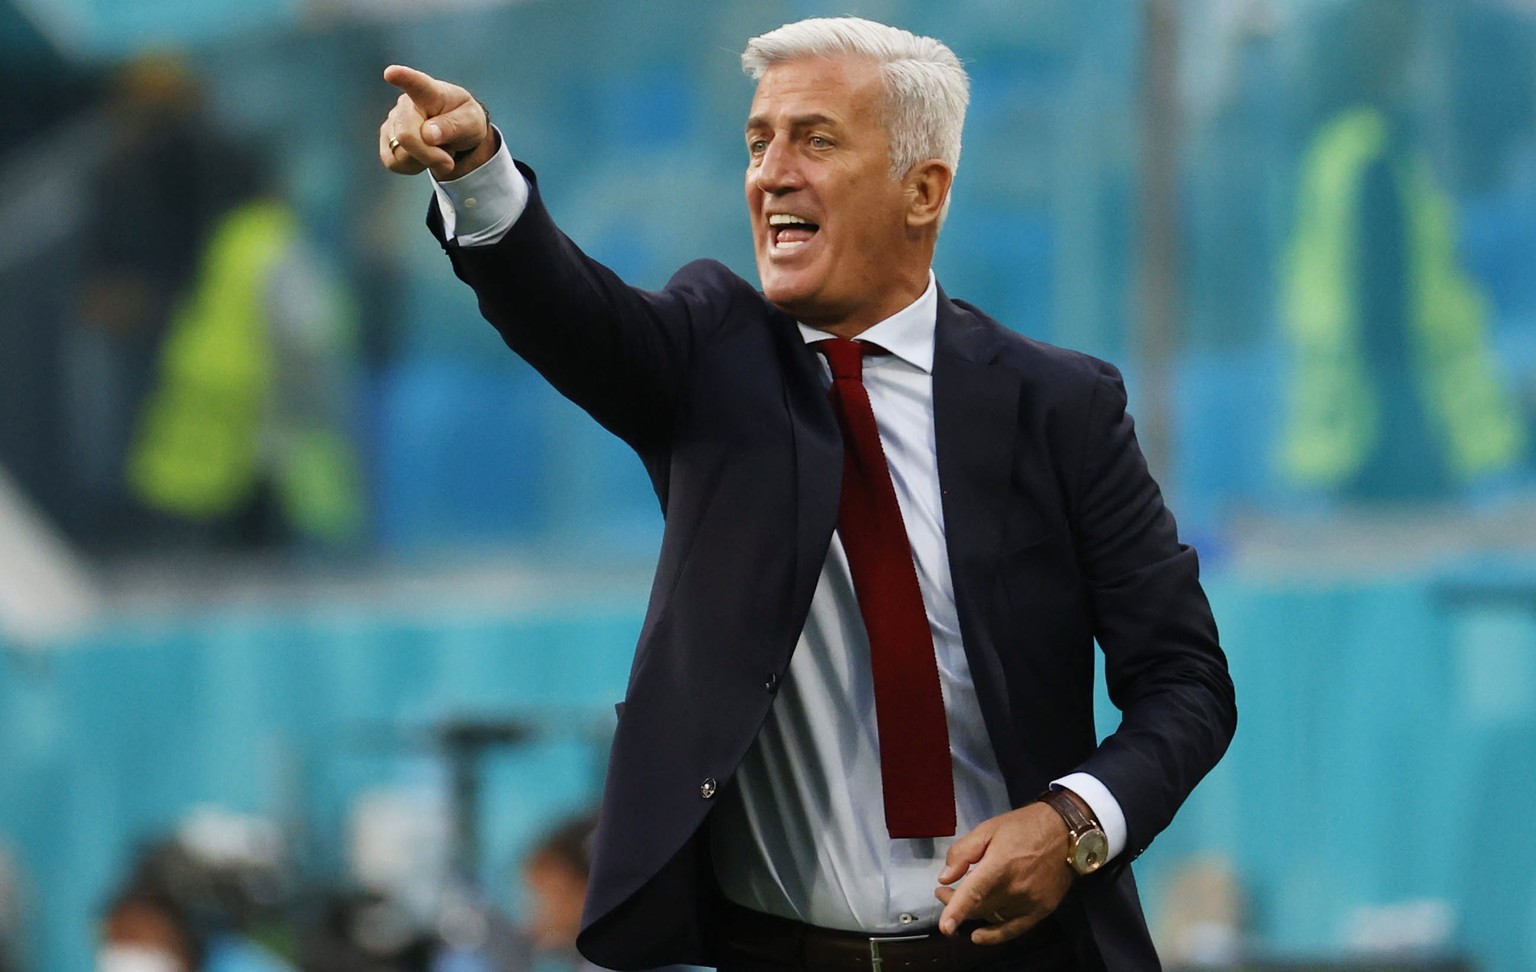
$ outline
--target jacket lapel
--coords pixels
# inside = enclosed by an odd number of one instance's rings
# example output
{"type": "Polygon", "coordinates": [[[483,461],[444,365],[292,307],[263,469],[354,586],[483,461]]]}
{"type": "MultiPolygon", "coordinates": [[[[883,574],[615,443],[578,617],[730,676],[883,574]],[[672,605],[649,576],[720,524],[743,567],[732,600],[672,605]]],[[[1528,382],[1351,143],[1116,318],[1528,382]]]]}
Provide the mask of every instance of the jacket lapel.
{"type": "Polygon", "coordinates": [[[941,290],[935,342],[933,393],[939,476],[943,498],[946,539],[955,579],[992,559],[1003,539],[1001,528],[1009,495],[1009,477],[1015,447],[1021,379],[1011,370],[991,365],[1002,341],[979,320],[944,297],[941,290]]]}
{"type": "Polygon", "coordinates": [[[795,566],[790,617],[805,617],[826,557],[836,519],[841,484],[843,448],[841,434],[823,386],[815,352],[806,344],[793,320],[782,314],[775,314],[779,351],[784,378],[784,404],[789,416],[795,472],[795,566]]]}
{"type": "MultiPolygon", "coordinates": [[[[993,633],[1002,622],[995,614],[992,577],[1004,539],[1007,505],[1012,499],[1011,474],[1017,440],[1022,379],[1016,370],[993,364],[1003,342],[996,325],[949,301],[941,289],[936,328],[933,379],[933,408],[946,543],[964,644],[979,702],[1005,781],[1029,779],[1022,752],[1014,743],[1010,725],[1007,681],[993,633]]],[[[1011,793],[1016,802],[1029,797],[1011,793]]]]}

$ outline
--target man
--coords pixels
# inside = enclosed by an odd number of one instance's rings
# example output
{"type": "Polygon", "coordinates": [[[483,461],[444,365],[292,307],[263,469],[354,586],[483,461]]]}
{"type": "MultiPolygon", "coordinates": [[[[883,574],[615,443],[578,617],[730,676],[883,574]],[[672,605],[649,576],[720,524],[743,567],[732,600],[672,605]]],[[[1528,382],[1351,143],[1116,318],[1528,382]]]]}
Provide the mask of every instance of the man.
{"type": "Polygon", "coordinates": [[[465,90],[397,65],[384,73],[403,93],[379,131],[380,160],[392,172],[435,176],[429,223],[508,345],[640,454],[667,518],[660,561],[612,751],[579,947],[598,964],[627,969],[677,962],[741,969],[922,968],[1143,969],[1157,966],[1127,863],[1149,843],[1224,750],[1235,724],[1232,690],[1192,551],[1182,546],[1136,446],[1118,374],[1109,365],[1023,338],[939,290],[929,268],[958,158],[968,81],[956,57],[942,43],[868,21],[813,19],[750,41],[742,64],[759,81],[746,126],[746,192],[762,292],[709,260],[686,265],[661,292],[636,292],[580,252],[549,220],[530,168],[514,164],[482,108],[465,90]],[[1097,745],[1092,716],[1093,640],[1102,644],[1109,694],[1123,712],[1119,730],[1097,745]]]}

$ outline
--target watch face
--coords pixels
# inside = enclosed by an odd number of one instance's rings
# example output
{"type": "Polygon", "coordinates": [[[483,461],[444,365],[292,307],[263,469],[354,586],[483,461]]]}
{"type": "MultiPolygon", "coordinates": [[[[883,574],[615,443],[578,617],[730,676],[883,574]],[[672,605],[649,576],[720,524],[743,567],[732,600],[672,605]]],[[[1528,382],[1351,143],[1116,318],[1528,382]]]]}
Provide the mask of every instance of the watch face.
{"type": "Polygon", "coordinates": [[[1080,874],[1092,873],[1102,867],[1107,859],[1108,851],[1107,839],[1102,830],[1095,828],[1084,833],[1072,844],[1070,864],[1080,874]]]}

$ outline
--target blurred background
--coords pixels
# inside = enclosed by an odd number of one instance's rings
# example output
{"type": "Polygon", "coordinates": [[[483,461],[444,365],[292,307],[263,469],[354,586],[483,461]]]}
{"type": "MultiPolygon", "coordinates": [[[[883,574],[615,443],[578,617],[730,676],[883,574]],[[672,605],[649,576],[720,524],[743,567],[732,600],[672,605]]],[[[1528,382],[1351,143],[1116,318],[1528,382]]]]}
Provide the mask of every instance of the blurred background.
{"type": "Polygon", "coordinates": [[[661,526],[639,464],[502,347],[422,225],[429,187],[378,168],[375,129],[395,96],[379,72],[400,61],[467,85],[487,104],[569,234],[635,284],[657,287],[685,260],[711,254],[755,280],[740,191],[742,121],[752,90],[736,59],[745,38],[802,16],[855,12],[944,38],[968,64],[974,85],[964,158],[936,269],[944,286],[1026,334],[1110,358],[1125,369],[1143,442],[1202,564],[1239,691],[1242,725],[1229,755],[1137,867],[1150,919],[1168,964],[1248,967],[1536,969],[1536,476],[1536,9],[1531,0],[953,0],[796,0],[0,0],[0,675],[0,969],[570,969],[559,905],[584,883],[582,816],[595,801],[661,526]]]}

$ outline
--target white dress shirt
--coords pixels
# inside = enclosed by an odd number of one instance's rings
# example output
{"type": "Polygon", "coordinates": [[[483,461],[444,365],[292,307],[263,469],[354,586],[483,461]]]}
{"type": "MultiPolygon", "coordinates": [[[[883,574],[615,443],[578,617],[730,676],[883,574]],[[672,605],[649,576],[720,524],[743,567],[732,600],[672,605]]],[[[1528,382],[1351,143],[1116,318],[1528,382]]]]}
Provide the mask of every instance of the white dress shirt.
{"type": "MultiPolygon", "coordinates": [[[[717,877],[726,896],[743,906],[825,927],[874,932],[916,931],[934,927],[942,907],[933,894],[946,851],[956,838],[891,839],[885,826],[869,647],[843,546],[834,533],[801,637],[767,720],[714,813],[711,831],[717,877]]],[[[858,336],[890,353],[864,360],[864,378],[912,550],[936,654],[949,733],[957,808],[957,836],[1012,807],[982,718],[961,638],[944,534],[932,405],[932,373],[938,293],[930,271],[928,288],[916,302],[858,336]]],[[[446,233],[465,247],[496,242],[517,221],[530,191],[504,144],[495,158],[466,177],[434,185],[446,233]]],[[[1105,829],[1111,858],[1123,851],[1127,832],[1120,805],[1100,780],[1077,772],[1054,782],[1082,796],[1105,829]]],[[[807,343],[832,335],[800,325],[807,343]]],[[[823,380],[830,386],[830,370],[822,360],[823,380]]]]}

